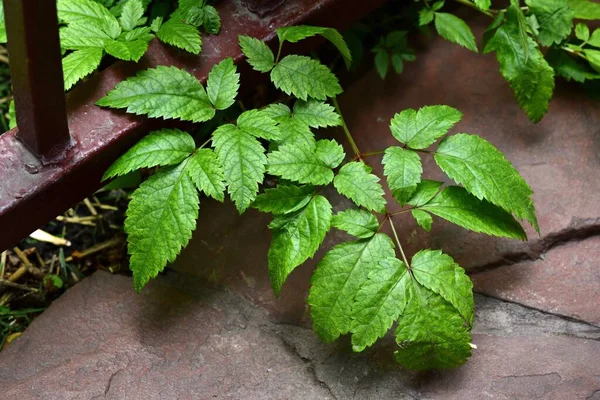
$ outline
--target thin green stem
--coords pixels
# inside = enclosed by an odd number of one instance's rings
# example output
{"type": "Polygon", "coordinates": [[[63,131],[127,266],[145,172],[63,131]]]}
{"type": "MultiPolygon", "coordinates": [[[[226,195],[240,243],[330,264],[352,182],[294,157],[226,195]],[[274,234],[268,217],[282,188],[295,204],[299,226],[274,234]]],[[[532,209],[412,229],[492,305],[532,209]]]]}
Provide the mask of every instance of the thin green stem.
{"type": "Polygon", "coordinates": [[[482,13],[488,16],[493,18],[494,17],[494,13],[490,11],[486,11],[481,9],[478,7],[472,2],[468,0],[454,0],[459,3],[477,10],[482,13]]]}
{"type": "Polygon", "coordinates": [[[275,61],[275,64],[278,64],[281,54],[282,50],[283,43],[280,39],[278,51],[275,61]]]}
{"type": "Polygon", "coordinates": [[[382,154],[386,151],[384,150],[379,150],[381,151],[366,152],[361,154],[361,157],[366,157],[378,155],[382,154]]]}
{"type": "Polygon", "coordinates": [[[405,254],[402,246],[399,240],[392,218],[390,218],[388,213],[388,217],[390,224],[394,237],[399,249],[403,260],[406,265],[408,270],[410,270],[410,265],[405,254]]]}
{"type": "Polygon", "coordinates": [[[414,208],[411,207],[411,208],[404,209],[393,213],[389,214],[390,217],[406,213],[412,211],[414,208]]]}
{"type": "Polygon", "coordinates": [[[355,154],[358,159],[362,161],[362,156],[348,128],[344,118],[341,111],[339,104],[336,97],[333,97],[332,100],[334,106],[337,112],[340,116],[342,123],[342,127],[346,137],[355,154]]]}

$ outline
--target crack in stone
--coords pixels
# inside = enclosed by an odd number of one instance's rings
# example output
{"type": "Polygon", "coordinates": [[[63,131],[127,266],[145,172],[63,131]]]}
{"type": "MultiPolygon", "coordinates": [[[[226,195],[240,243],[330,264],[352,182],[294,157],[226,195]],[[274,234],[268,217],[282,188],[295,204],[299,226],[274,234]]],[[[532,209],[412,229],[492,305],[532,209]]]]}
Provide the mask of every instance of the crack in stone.
{"type": "MultiPolygon", "coordinates": [[[[512,304],[547,315],[568,321],[588,326],[591,328],[598,329],[600,326],[596,325],[584,320],[561,314],[552,312],[514,301],[490,295],[482,292],[474,291],[474,292],[481,296],[489,298],[505,303],[512,304]]],[[[600,341],[600,338],[584,338],[568,333],[564,333],[565,336],[569,336],[581,339],[600,341]]]]}
{"type": "Polygon", "coordinates": [[[107,395],[110,390],[112,384],[113,378],[121,372],[122,372],[122,369],[120,369],[115,372],[111,374],[105,388],[104,393],[104,395],[105,399],[107,395]]]}
{"type": "Polygon", "coordinates": [[[534,261],[539,260],[544,258],[545,254],[563,245],[573,242],[582,241],[596,236],[600,236],[600,219],[589,219],[577,220],[568,228],[550,234],[533,243],[527,250],[513,253],[509,253],[501,255],[501,259],[478,266],[470,267],[467,272],[469,275],[473,275],[495,269],[500,267],[509,266],[523,262],[534,261]]]}

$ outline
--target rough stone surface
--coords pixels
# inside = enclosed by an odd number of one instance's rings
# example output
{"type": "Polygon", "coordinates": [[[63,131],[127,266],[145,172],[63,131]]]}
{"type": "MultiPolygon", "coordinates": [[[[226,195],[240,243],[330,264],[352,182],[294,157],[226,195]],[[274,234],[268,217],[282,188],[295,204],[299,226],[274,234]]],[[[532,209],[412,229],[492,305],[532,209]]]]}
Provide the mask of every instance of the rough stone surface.
{"type": "Polygon", "coordinates": [[[170,272],[151,283],[141,296],[133,292],[131,279],[99,272],[70,290],[31,325],[24,334],[0,354],[0,385],[3,399],[218,399],[499,399],[584,399],[600,389],[600,328],[562,318],[483,296],[476,296],[477,309],[473,341],[478,347],[469,363],[456,370],[416,374],[402,369],[392,359],[393,342],[390,337],[364,353],[352,354],[347,339],[331,345],[322,344],[310,329],[294,325],[273,323],[266,311],[227,289],[210,287],[207,283],[177,272],[170,272]]]}
{"type": "Polygon", "coordinates": [[[571,242],[553,249],[538,260],[506,266],[471,275],[476,291],[543,310],[583,320],[600,326],[600,237],[595,237],[578,242],[571,242]]]}

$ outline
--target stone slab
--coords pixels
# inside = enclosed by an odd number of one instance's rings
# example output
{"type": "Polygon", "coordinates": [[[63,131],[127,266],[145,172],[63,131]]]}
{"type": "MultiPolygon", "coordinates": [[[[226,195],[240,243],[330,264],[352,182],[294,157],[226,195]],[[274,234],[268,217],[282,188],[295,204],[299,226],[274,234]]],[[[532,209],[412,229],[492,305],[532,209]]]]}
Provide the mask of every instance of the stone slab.
{"type": "Polygon", "coordinates": [[[388,337],[373,348],[360,354],[353,354],[346,338],[328,346],[320,342],[311,330],[300,326],[273,323],[263,308],[254,305],[237,294],[176,272],[170,272],[153,281],[141,295],[134,294],[131,279],[99,272],[71,289],[34,322],[25,333],[0,354],[0,398],[25,400],[116,399],[139,400],[168,399],[247,399],[251,400],[320,399],[583,399],[600,390],[600,328],[572,321],[482,296],[476,298],[477,309],[473,341],[478,347],[469,363],[455,370],[420,373],[406,371],[392,361],[393,342],[388,337]]]}
{"type": "Polygon", "coordinates": [[[555,248],[543,255],[542,259],[502,267],[470,275],[474,282],[474,290],[492,296],[526,305],[541,310],[583,320],[589,323],[600,326],[600,237],[596,236],[587,240],[571,242],[555,248]]]}

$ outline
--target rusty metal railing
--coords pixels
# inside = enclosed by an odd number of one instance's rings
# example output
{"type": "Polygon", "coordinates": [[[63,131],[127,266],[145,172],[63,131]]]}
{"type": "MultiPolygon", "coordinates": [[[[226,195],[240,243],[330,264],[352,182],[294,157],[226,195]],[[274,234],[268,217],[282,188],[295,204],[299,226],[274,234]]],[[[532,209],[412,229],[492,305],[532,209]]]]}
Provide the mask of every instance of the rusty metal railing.
{"type": "MultiPolygon", "coordinates": [[[[219,35],[204,37],[203,50],[199,56],[184,54],[155,40],[139,63],[118,62],[75,87],[65,98],[63,84],[56,4],[55,0],[3,0],[4,5],[18,127],[0,136],[0,251],[12,245],[42,225],[99,188],[102,174],[114,160],[150,130],[161,126],[165,121],[148,119],[94,106],[95,102],[121,81],[139,70],[162,65],[172,65],[185,69],[204,82],[213,64],[229,56],[239,63],[244,58],[237,43],[237,35],[246,34],[272,42],[277,27],[305,23],[343,28],[385,3],[385,0],[266,0],[221,1],[217,3],[224,27],[219,35]]],[[[242,84],[247,86],[255,83],[246,81],[242,73],[242,84]]]]}

